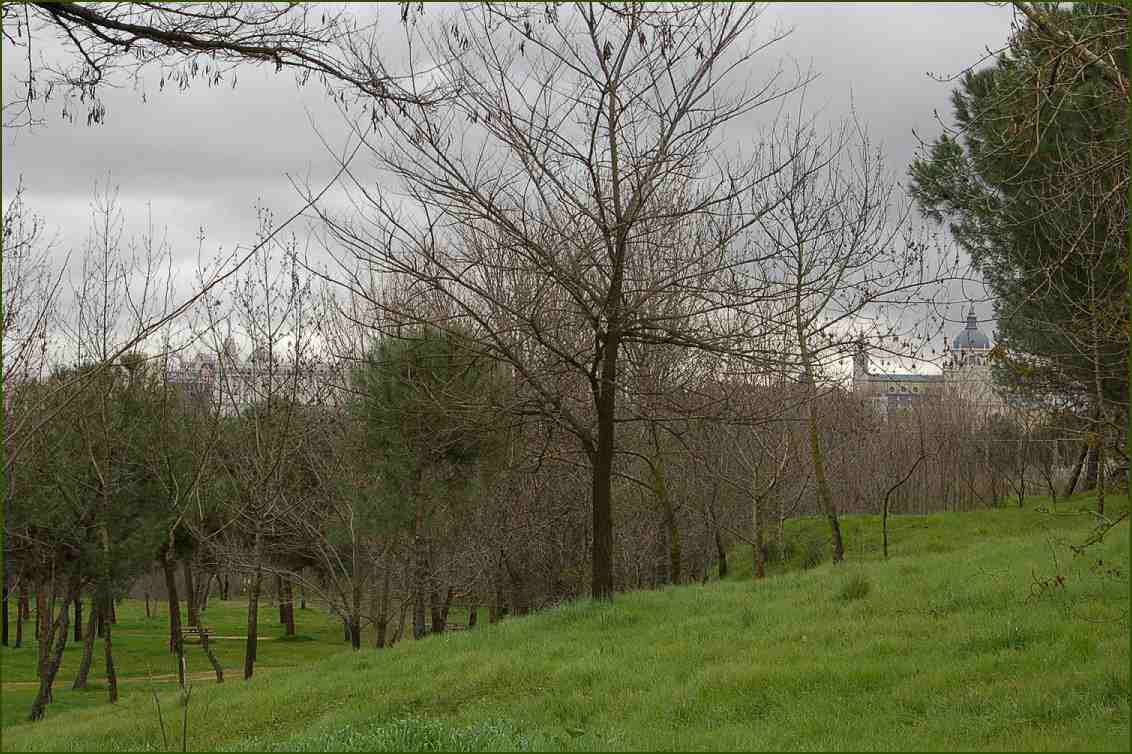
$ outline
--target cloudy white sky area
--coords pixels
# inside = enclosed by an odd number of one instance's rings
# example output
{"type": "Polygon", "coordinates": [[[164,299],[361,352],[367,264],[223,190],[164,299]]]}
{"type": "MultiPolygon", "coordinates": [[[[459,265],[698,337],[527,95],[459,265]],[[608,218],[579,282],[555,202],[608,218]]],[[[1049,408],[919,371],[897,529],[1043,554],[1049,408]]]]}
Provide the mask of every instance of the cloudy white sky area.
{"type": "MultiPolygon", "coordinates": [[[[252,242],[257,228],[256,203],[270,207],[278,218],[287,216],[303,205],[288,177],[317,184],[332,175],[335,167],[314,126],[338,148],[346,133],[339,111],[316,83],[300,89],[291,75],[248,65],[238,70],[237,85],[211,88],[198,82],[185,92],[170,86],[159,92],[154,79],[145,81],[146,103],[131,84],[103,94],[109,112],[103,125],[87,126],[82,116],[71,123],[60,120],[58,104],[48,104],[46,124],[32,129],[6,129],[3,135],[3,191],[7,197],[22,180],[28,205],[57,235],[57,254],[77,249],[88,232],[91,201],[97,183],[116,185],[130,232],[140,232],[149,205],[154,222],[165,229],[176,258],[188,264],[197,259],[197,235],[204,230],[206,253],[252,242]]],[[[1009,6],[973,3],[774,3],[762,14],[760,35],[779,25],[793,31],[756,60],[751,74],[764,77],[779,61],[812,69],[819,77],[808,87],[807,102],[831,121],[849,114],[850,102],[874,141],[883,143],[888,167],[902,178],[917,149],[917,134],[928,141],[941,131],[934,114],[950,119],[949,95],[954,83],[937,81],[928,74],[949,77],[978,61],[988,48],[999,49],[1009,36],[1012,13],[1009,6]]],[[[394,3],[376,9],[391,49],[402,48],[398,7],[394,3]]],[[[756,113],[732,130],[755,140],[766,114],[756,113]]],[[[11,50],[5,49],[5,89],[12,85],[11,50]]],[[[427,8],[422,23],[441,17],[443,9],[427,8]]],[[[981,318],[990,317],[991,305],[985,301],[976,305],[981,318]]],[[[947,314],[958,321],[964,314],[956,304],[947,314]]],[[[979,286],[969,290],[973,299],[986,296],[979,286]]]]}

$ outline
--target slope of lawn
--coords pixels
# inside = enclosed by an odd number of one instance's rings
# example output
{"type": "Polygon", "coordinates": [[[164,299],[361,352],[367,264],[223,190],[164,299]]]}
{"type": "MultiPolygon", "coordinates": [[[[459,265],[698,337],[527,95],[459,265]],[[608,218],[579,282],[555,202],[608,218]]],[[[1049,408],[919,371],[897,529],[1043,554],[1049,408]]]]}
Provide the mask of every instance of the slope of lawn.
{"type": "MultiPolygon", "coordinates": [[[[1041,514],[1030,500],[1026,508],[899,518],[893,522],[891,559],[882,562],[867,538],[879,534],[876,517],[845,518],[850,562],[791,571],[754,583],[738,574],[722,582],[621,595],[611,604],[582,602],[470,631],[401,644],[390,650],[337,653],[301,669],[263,673],[250,682],[195,683],[185,727],[187,748],[236,750],[847,749],[990,749],[1129,750],[1129,527],[1125,521],[1085,556],[1073,558],[1060,542],[1084,540],[1093,526],[1089,516],[1041,514]]],[[[168,740],[163,739],[152,695],[130,693],[118,704],[60,712],[52,707],[44,724],[16,724],[2,730],[5,750],[123,750],[181,748],[184,710],[173,691],[159,694],[168,740]]],[[[788,533],[802,543],[821,530],[817,521],[799,521],[788,533]]],[[[1092,501],[1080,497],[1058,507],[1067,514],[1092,501]]],[[[734,571],[750,556],[736,552],[734,571]]]]}
{"type": "MultiPolygon", "coordinates": [[[[150,687],[167,689],[176,683],[176,663],[168,648],[168,614],[166,602],[151,602],[151,615],[147,618],[143,601],[125,600],[116,607],[117,619],[111,630],[120,695],[148,694],[150,687]]],[[[296,637],[285,638],[275,610],[265,603],[260,610],[257,672],[270,672],[304,666],[347,648],[340,621],[319,609],[296,610],[296,637]]],[[[25,622],[22,648],[0,646],[0,729],[24,721],[37,690],[35,624],[35,604],[33,599],[31,619],[25,622]]],[[[65,710],[95,706],[104,709],[107,697],[103,641],[97,638],[86,691],[70,690],[82,656],[82,643],[73,641],[73,625],[53,692],[55,700],[47,713],[53,716],[65,710]]],[[[246,599],[223,601],[212,598],[201,620],[216,637],[209,643],[224,670],[226,680],[241,679],[247,622],[246,599]]],[[[214,677],[207,658],[198,643],[186,642],[186,668],[191,678],[214,677]]],[[[10,642],[15,642],[14,598],[10,627],[10,642]]],[[[89,603],[84,601],[84,631],[89,603]]]]}

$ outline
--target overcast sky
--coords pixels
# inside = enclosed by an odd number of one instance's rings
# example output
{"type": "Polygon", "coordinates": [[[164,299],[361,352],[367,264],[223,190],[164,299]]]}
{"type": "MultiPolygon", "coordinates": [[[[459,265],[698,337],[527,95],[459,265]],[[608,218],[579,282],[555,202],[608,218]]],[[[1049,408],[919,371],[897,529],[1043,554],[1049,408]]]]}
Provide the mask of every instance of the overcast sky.
{"type": "MultiPolygon", "coordinates": [[[[57,107],[48,108],[48,124],[33,130],[5,130],[3,137],[3,192],[8,195],[22,177],[29,206],[58,233],[60,253],[79,245],[87,233],[91,199],[96,183],[113,183],[133,228],[143,223],[148,202],[156,224],[166,227],[176,255],[187,260],[197,257],[196,234],[203,228],[209,249],[247,243],[255,236],[257,199],[285,217],[302,205],[287,176],[326,180],[333,166],[311,123],[340,145],[344,132],[339,113],[316,84],[300,89],[291,76],[249,66],[239,70],[237,87],[209,88],[199,83],[183,93],[148,82],[146,103],[130,88],[103,94],[109,112],[105,124],[88,127],[80,116],[73,125],[60,120],[57,107]]],[[[979,60],[987,48],[999,49],[1010,34],[1011,8],[978,3],[773,3],[761,19],[767,34],[776,23],[794,30],[763,59],[768,67],[779,57],[819,74],[806,99],[832,120],[848,114],[851,101],[874,141],[883,142],[889,166],[902,177],[917,148],[916,133],[928,141],[940,132],[934,114],[950,119],[949,93],[953,85],[929,77],[953,75],[979,60]]],[[[380,8],[394,41],[399,35],[397,6],[380,8]]],[[[990,317],[990,303],[977,306],[981,317],[990,317]]],[[[756,135],[760,120],[752,117],[748,129],[756,135]]],[[[958,306],[949,315],[959,318],[958,306]]]]}

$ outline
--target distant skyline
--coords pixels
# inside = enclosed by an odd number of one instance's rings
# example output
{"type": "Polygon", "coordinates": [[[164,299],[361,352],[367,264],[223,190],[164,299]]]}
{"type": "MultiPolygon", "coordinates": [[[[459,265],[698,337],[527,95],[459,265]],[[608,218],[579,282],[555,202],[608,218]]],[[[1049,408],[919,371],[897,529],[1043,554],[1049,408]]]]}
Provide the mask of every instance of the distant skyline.
{"type": "MultiPolygon", "coordinates": [[[[58,236],[57,254],[78,248],[88,233],[90,207],[96,184],[117,186],[129,236],[144,226],[148,206],[155,224],[166,229],[177,260],[189,268],[198,257],[197,235],[203,230],[205,258],[253,240],[257,228],[256,202],[285,218],[303,204],[289,181],[325,182],[334,171],[316,128],[333,147],[340,147],[346,134],[339,112],[316,84],[300,89],[289,74],[276,75],[267,67],[244,66],[238,72],[238,85],[210,88],[199,82],[183,93],[145,81],[146,103],[130,86],[103,92],[108,111],[106,124],[87,127],[79,117],[74,124],[61,121],[56,103],[48,103],[46,124],[33,130],[5,130],[3,137],[3,192],[8,197],[22,178],[28,205],[58,236]]],[[[902,179],[921,139],[932,140],[941,130],[934,114],[949,122],[951,82],[939,82],[928,75],[953,76],[1005,44],[1011,30],[1012,8],[987,4],[833,3],[775,3],[766,8],[759,35],[778,24],[795,30],[759,60],[770,66],[780,56],[786,66],[811,67],[818,77],[807,92],[807,104],[830,122],[849,115],[851,105],[874,141],[883,143],[889,169],[902,179]]],[[[377,8],[386,25],[392,51],[401,34],[396,5],[377,8]]],[[[966,303],[949,310],[949,338],[962,324],[966,303]]],[[[990,303],[976,304],[984,332],[993,332],[990,303]]],[[[756,113],[736,130],[756,134],[764,114],[756,113]]],[[[423,23],[435,21],[444,11],[428,6],[423,23]]],[[[980,288],[968,292],[974,300],[986,296],[980,288]]],[[[301,244],[306,230],[295,227],[301,244]]],[[[10,49],[5,45],[5,63],[10,62],[10,49]]]]}

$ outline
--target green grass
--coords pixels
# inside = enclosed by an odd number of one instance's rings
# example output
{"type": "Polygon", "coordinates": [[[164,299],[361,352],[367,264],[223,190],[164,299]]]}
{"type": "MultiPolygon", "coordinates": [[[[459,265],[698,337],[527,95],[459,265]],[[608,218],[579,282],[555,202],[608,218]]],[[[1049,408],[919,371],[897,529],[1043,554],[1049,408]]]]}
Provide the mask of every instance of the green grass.
{"type": "MultiPolygon", "coordinates": [[[[115,665],[123,698],[148,692],[150,685],[167,689],[176,683],[176,662],[168,650],[168,612],[164,602],[151,603],[152,617],[145,617],[144,602],[127,600],[117,606],[117,622],[112,629],[115,665]]],[[[265,604],[260,608],[260,637],[267,640],[258,642],[256,671],[270,672],[299,667],[350,648],[343,640],[341,623],[321,609],[295,610],[297,637],[284,640],[275,609],[265,604]]],[[[0,699],[0,729],[24,721],[36,692],[36,643],[34,639],[35,616],[33,599],[31,620],[25,622],[23,648],[0,647],[0,668],[3,672],[0,699]]],[[[81,658],[82,644],[69,640],[53,692],[55,700],[49,708],[49,715],[93,706],[106,709],[105,663],[102,640],[96,640],[87,691],[70,690],[81,658]]],[[[246,630],[246,600],[223,601],[212,599],[201,620],[218,637],[209,643],[225,671],[226,680],[241,680],[246,630]]],[[[186,643],[186,664],[191,677],[212,673],[211,667],[198,642],[186,643]]],[[[14,609],[9,640],[15,642],[14,609]]],[[[69,638],[73,640],[73,627],[69,629],[69,638]]]]}
{"type": "MultiPolygon", "coordinates": [[[[1049,517],[1028,508],[896,518],[892,528],[892,558],[883,563],[871,544],[876,517],[845,518],[850,562],[791,571],[754,583],[739,573],[723,582],[620,595],[612,605],[581,601],[521,619],[379,651],[346,652],[221,685],[196,682],[189,711],[188,746],[196,749],[254,750],[837,749],[1006,749],[1129,750],[1129,529],[1125,522],[1086,557],[1070,558],[1058,539],[1082,540],[1092,526],[1086,516],[1049,517]],[[1038,588],[1055,576],[1054,551],[1065,587],[1038,588]]],[[[142,687],[127,688],[121,703],[62,711],[54,704],[45,723],[12,725],[4,730],[5,750],[137,750],[163,747],[152,699],[142,687]]],[[[342,647],[336,624],[325,641],[266,643],[281,654],[342,647]]],[[[176,721],[179,740],[182,709],[168,691],[161,696],[165,722],[176,721]]],[[[813,520],[794,524],[789,536],[803,542],[821,526],[813,520]]],[[[1080,499],[1059,507],[1068,512],[1090,501],[1080,499]]],[[[736,552],[735,571],[750,553],[736,552]]]]}

